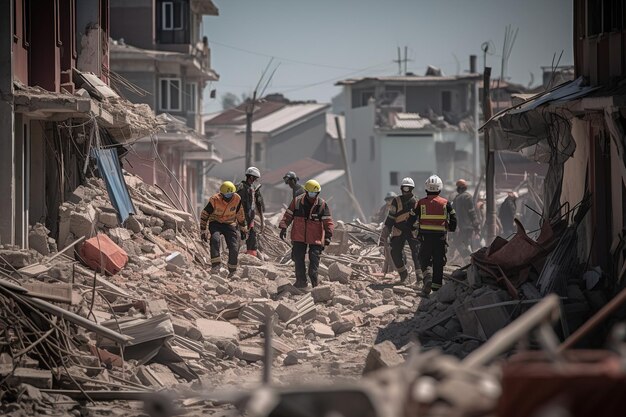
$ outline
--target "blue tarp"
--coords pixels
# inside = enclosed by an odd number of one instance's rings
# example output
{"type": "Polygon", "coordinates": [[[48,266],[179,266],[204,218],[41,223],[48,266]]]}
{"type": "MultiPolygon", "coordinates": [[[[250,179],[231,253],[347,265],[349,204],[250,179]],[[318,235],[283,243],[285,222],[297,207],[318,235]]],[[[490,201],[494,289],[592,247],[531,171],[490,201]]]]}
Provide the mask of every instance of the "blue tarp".
{"type": "Polygon", "coordinates": [[[126,184],[124,180],[117,152],[113,147],[109,149],[92,149],[92,156],[96,158],[98,169],[102,178],[104,179],[111,202],[117,211],[118,219],[122,225],[130,214],[135,214],[135,210],[126,184]]]}

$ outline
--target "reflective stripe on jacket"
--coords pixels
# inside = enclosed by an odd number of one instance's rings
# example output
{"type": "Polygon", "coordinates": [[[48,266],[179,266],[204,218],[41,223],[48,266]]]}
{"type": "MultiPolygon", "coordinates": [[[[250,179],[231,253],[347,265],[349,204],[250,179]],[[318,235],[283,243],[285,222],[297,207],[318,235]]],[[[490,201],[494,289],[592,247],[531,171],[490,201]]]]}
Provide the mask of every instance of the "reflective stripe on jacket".
{"type": "Polygon", "coordinates": [[[214,222],[235,225],[237,224],[241,227],[245,227],[245,216],[244,214],[240,196],[236,193],[234,193],[229,202],[225,200],[221,193],[211,196],[201,215],[201,221],[200,226],[201,230],[205,230],[207,226],[207,223],[214,222]]]}
{"type": "Polygon", "coordinates": [[[391,203],[385,225],[390,231],[391,236],[393,237],[401,235],[405,231],[412,231],[408,221],[411,215],[412,211],[416,206],[416,198],[412,195],[402,195],[394,198],[391,203]]]}
{"type": "Polygon", "coordinates": [[[325,201],[318,197],[312,203],[306,195],[301,195],[292,200],[281,221],[279,227],[287,229],[293,221],[291,232],[291,240],[295,242],[300,242],[317,245],[323,245],[325,240],[330,240],[334,230],[334,225],[330,211],[325,201]]]}
{"type": "Polygon", "coordinates": [[[456,225],[456,218],[454,210],[448,200],[438,195],[430,195],[420,200],[417,204],[417,208],[416,213],[420,232],[434,232],[445,233],[449,230],[455,231],[456,225]]]}

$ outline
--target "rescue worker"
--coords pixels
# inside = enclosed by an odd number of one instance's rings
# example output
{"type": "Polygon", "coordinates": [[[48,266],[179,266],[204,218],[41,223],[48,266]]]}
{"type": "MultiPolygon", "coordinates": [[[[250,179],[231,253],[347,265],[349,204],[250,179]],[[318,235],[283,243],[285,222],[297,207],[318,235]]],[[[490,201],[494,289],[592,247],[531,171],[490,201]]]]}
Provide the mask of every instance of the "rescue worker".
{"type": "Polygon", "coordinates": [[[246,253],[256,257],[258,248],[257,237],[257,229],[255,226],[255,217],[258,212],[260,219],[260,227],[259,231],[262,232],[264,225],[264,219],[263,214],[265,208],[263,198],[260,192],[261,185],[255,187],[254,184],[260,177],[260,172],[258,168],[254,167],[250,167],[245,171],[246,178],[237,187],[237,193],[241,198],[241,202],[245,216],[248,233],[246,243],[246,253]]]}
{"type": "Polygon", "coordinates": [[[458,230],[453,239],[454,245],[460,256],[465,260],[471,255],[472,249],[473,235],[479,233],[480,229],[479,223],[475,209],[472,195],[467,190],[467,182],[463,179],[459,179],[456,183],[457,191],[458,195],[454,198],[453,207],[457,216],[458,226],[458,230]]]}
{"type": "Polygon", "coordinates": [[[334,229],[334,225],[328,205],[319,195],[321,191],[321,185],[316,180],[308,180],[304,187],[306,193],[295,197],[286,211],[279,225],[281,230],[280,237],[284,242],[287,232],[287,228],[293,223],[291,230],[292,250],[292,259],[294,260],[296,280],[295,287],[300,288],[307,288],[305,257],[308,248],[309,261],[308,276],[313,287],[318,286],[318,270],[321,254],[325,246],[330,244],[334,229]]]}
{"type": "Polygon", "coordinates": [[[516,232],[516,226],[514,221],[516,214],[516,201],[518,197],[517,193],[513,192],[509,192],[508,195],[501,205],[499,209],[498,215],[502,228],[502,235],[505,239],[509,237],[516,232]]]}
{"type": "Polygon", "coordinates": [[[289,185],[292,190],[292,199],[295,199],[296,197],[305,193],[304,187],[298,183],[299,179],[294,171],[289,171],[284,175],[283,179],[285,184],[289,185]]]}
{"type": "Polygon", "coordinates": [[[451,203],[446,199],[440,196],[443,186],[442,180],[436,175],[432,175],[425,183],[426,197],[419,200],[410,221],[413,227],[418,222],[418,236],[420,243],[419,260],[424,276],[424,283],[423,294],[428,295],[432,290],[436,291],[442,286],[443,272],[446,261],[447,231],[455,232],[457,224],[456,215],[451,203]],[[432,275],[426,270],[432,265],[432,275]]]}
{"type": "Polygon", "coordinates": [[[384,199],[385,203],[372,218],[373,223],[381,223],[385,221],[387,217],[391,203],[396,196],[397,198],[397,193],[391,191],[386,194],[384,199]]]}
{"type": "Polygon", "coordinates": [[[229,277],[233,276],[237,269],[239,245],[239,237],[245,241],[247,231],[245,221],[245,217],[240,197],[236,192],[236,187],[231,181],[225,181],[220,187],[220,192],[211,196],[201,215],[200,227],[202,240],[210,243],[211,265],[211,273],[219,272],[221,263],[220,252],[220,235],[224,236],[228,250],[228,265],[229,277]]]}
{"type": "Polygon", "coordinates": [[[408,277],[408,273],[404,257],[404,245],[408,241],[415,268],[416,278],[419,281],[421,277],[418,275],[420,267],[418,256],[419,248],[419,243],[409,223],[409,219],[412,211],[416,206],[417,201],[413,193],[415,185],[412,178],[406,177],[401,182],[401,195],[394,198],[391,202],[387,218],[381,236],[381,241],[383,245],[390,236],[391,256],[396,269],[399,273],[401,282],[404,283],[408,277]]]}

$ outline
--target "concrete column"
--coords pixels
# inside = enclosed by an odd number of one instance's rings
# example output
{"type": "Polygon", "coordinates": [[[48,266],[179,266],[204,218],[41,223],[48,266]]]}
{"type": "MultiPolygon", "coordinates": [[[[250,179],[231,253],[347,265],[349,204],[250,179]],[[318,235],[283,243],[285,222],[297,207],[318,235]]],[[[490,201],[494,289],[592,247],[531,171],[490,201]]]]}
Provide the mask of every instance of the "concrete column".
{"type": "Polygon", "coordinates": [[[12,50],[13,34],[13,0],[0,0],[0,197],[0,214],[0,242],[4,244],[15,244],[15,233],[14,229],[15,221],[15,171],[14,113],[13,98],[13,54],[12,50]]]}

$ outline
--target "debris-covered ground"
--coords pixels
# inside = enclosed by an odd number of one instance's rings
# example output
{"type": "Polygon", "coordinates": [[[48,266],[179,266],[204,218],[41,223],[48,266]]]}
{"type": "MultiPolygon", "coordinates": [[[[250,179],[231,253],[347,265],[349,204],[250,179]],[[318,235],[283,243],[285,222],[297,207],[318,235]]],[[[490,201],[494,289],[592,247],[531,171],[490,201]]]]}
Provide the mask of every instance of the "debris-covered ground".
{"type": "MultiPolygon", "coordinates": [[[[0,360],[3,414],[14,415],[138,415],[144,413],[141,400],[155,390],[170,389],[179,394],[173,402],[193,415],[226,413],[232,406],[208,400],[206,394],[232,387],[236,389],[257,386],[262,379],[267,317],[271,317],[272,383],[285,386],[322,381],[354,380],[370,370],[401,363],[414,345],[424,352],[435,348],[462,359],[542,297],[542,291],[559,293],[580,311],[589,307],[586,299],[604,299],[577,275],[553,274],[551,281],[544,277],[542,265],[562,265],[553,259],[558,248],[573,243],[560,238],[565,228],[550,229],[539,237],[542,246],[533,245],[528,237],[501,243],[474,254],[471,267],[446,269],[446,285],[428,298],[422,298],[415,283],[400,285],[396,274],[382,274],[384,257],[379,246],[377,226],[358,223],[338,224],[334,243],[325,250],[320,268],[322,284],[314,289],[296,290],[289,246],[279,239],[276,227],[281,213],[269,217],[260,240],[261,259],[241,253],[239,271],[229,279],[225,269],[211,276],[207,263],[209,251],[199,239],[196,219],[175,207],[159,189],[146,185],[136,177],[125,176],[138,213],[120,225],[102,181],[94,178],[78,188],[60,209],[59,242],[48,237],[48,229],[38,224],[29,233],[30,250],[1,247],[0,294],[0,360]],[[509,245],[522,256],[499,263],[499,273],[494,274],[494,258],[509,245]],[[107,274],[94,272],[92,250],[99,254],[94,266],[106,264],[107,274]],[[128,258],[116,253],[106,252],[112,247],[120,247],[128,258]]],[[[597,285],[600,277],[586,277],[597,285]]]]}

